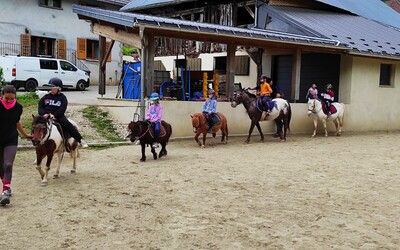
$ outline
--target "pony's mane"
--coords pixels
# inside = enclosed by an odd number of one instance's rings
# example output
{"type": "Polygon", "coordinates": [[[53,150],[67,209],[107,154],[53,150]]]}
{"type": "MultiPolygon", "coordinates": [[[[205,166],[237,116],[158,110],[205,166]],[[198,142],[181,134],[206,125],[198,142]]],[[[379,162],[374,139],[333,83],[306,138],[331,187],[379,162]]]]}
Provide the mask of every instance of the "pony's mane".
{"type": "Polygon", "coordinates": [[[36,116],[33,118],[33,122],[31,123],[36,124],[46,124],[47,122],[47,120],[42,116],[36,116]]]}
{"type": "Polygon", "coordinates": [[[257,98],[257,97],[255,94],[251,93],[247,90],[243,90],[243,92],[247,94],[248,95],[250,96],[248,97],[257,98]]]}

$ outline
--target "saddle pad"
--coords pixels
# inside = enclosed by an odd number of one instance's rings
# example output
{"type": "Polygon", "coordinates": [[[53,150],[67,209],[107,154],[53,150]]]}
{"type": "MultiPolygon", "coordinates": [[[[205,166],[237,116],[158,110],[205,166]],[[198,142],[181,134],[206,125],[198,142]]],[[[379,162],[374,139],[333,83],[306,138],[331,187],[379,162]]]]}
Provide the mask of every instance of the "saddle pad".
{"type": "MultiPolygon", "coordinates": [[[[335,106],[334,107],[334,103],[332,103],[330,107],[331,114],[333,114],[337,112],[337,110],[335,106]]],[[[328,115],[327,114],[327,110],[325,102],[324,101],[322,106],[324,114],[328,115]]]]}
{"type": "Polygon", "coordinates": [[[275,102],[271,100],[269,101],[265,101],[264,98],[260,97],[257,100],[256,105],[257,103],[257,107],[260,111],[264,111],[271,110],[276,106],[276,104],[275,102]]]}
{"type": "Polygon", "coordinates": [[[213,125],[217,125],[221,123],[221,119],[217,113],[215,113],[215,114],[212,118],[213,125]]]}
{"type": "MultiPolygon", "coordinates": [[[[163,125],[161,123],[160,125],[160,129],[159,138],[166,136],[166,131],[163,125]]],[[[153,125],[149,131],[152,138],[154,138],[154,127],[153,125]]]]}

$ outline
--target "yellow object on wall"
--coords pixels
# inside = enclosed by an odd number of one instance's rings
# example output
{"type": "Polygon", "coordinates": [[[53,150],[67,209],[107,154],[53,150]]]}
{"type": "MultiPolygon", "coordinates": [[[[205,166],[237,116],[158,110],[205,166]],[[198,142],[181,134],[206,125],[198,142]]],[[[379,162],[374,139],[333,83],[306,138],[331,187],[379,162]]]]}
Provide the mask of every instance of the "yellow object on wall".
{"type": "Polygon", "coordinates": [[[208,76],[207,72],[204,72],[203,75],[203,96],[205,99],[208,95],[207,94],[208,86],[207,88],[208,80],[208,76]]]}

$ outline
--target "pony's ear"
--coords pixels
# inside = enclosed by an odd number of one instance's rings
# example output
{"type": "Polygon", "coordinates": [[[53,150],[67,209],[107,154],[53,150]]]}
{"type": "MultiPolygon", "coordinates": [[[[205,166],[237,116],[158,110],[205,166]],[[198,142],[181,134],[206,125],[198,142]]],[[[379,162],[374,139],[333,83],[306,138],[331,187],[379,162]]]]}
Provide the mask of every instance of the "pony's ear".
{"type": "Polygon", "coordinates": [[[191,118],[193,118],[193,115],[190,115],[191,118]]]}
{"type": "Polygon", "coordinates": [[[35,116],[36,115],[32,114],[32,118],[35,118],[35,116]]]}

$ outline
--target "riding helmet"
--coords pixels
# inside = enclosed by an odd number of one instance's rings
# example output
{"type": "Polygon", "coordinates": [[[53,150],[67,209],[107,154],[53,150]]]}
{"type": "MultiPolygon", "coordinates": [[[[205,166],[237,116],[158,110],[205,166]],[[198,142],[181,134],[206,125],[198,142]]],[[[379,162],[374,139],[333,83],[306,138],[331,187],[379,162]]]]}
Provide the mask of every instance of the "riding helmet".
{"type": "Polygon", "coordinates": [[[208,94],[214,94],[215,93],[214,89],[209,89],[208,92],[208,94]]]}
{"type": "Polygon", "coordinates": [[[48,83],[49,86],[63,88],[63,85],[62,80],[56,77],[52,78],[51,78],[48,83]]]}
{"type": "Polygon", "coordinates": [[[327,84],[326,87],[326,89],[332,89],[333,88],[332,84],[327,84]]]}
{"type": "Polygon", "coordinates": [[[152,101],[159,100],[159,94],[155,92],[151,94],[150,99],[152,101]]]}

